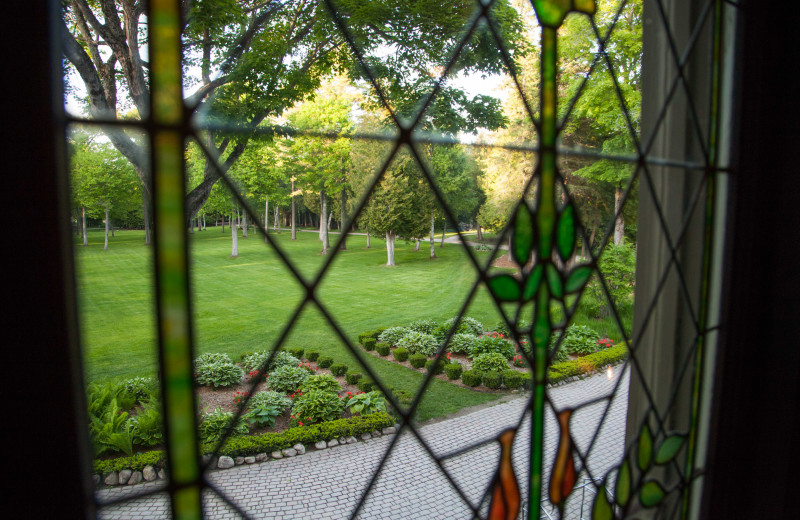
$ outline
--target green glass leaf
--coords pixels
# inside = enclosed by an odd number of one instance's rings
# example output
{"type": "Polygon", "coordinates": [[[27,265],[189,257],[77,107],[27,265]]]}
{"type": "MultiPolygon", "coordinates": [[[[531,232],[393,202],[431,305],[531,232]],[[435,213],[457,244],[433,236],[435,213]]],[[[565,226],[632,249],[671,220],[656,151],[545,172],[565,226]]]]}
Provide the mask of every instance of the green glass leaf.
{"type": "Polygon", "coordinates": [[[568,276],[565,286],[565,291],[567,294],[579,291],[591,276],[593,271],[590,266],[579,266],[572,270],[568,276]]]}
{"type": "Polygon", "coordinates": [[[665,464],[671,461],[677,454],[684,442],[685,438],[683,435],[674,434],[669,436],[662,442],[657,451],[655,458],[656,464],[665,464]]]}
{"type": "Polygon", "coordinates": [[[639,499],[643,507],[649,508],[658,505],[663,499],[665,495],[665,491],[657,481],[651,480],[645,483],[640,490],[639,495],[639,499]]]}
{"type": "Polygon", "coordinates": [[[512,236],[512,254],[517,263],[522,266],[526,264],[533,248],[534,240],[534,230],[533,221],[529,209],[523,201],[519,206],[516,214],[512,236]]]}
{"type": "Polygon", "coordinates": [[[562,283],[561,275],[553,264],[546,264],[546,275],[551,294],[556,298],[560,299],[563,298],[564,292],[563,281],[562,283]]]}
{"type": "Polygon", "coordinates": [[[574,207],[568,204],[563,210],[559,218],[557,226],[557,236],[556,240],[558,253],[564,261],[571,257],[574,251],[576,243],[576,239],[574,207]]]}
{"type": "Polygon", "coordinates": [[[535,296],[542,278],[543,272],[543,266],[538,264],[530,273],[526,281],[522,297],[523,301],[529,301],[535,296]]]}
{"type": "Polygon", "coordinates": [[[653,439],[648,425],[646,422],[643,426],[639,436],[638,445],[637,461],[639,468],[645,472],[650,465],[652,458],[653,439]]]}
{"type": "Polygon", "coordinates": [[[520,299],[521,293],[520,286],[516,278],[506,273],[490,278],[488,285],[491,291],[500,301],[516,301],[520,299]]]}
{"type": "Polygon", "coordinates": [[[606,481],[604,480],[602,486],[597,491],[592,510],[592,520],[611,520],[613,516],[612,508],[605,491],[606,481]]]}
{"type": "Polygon", "coordinates": [[[618,473],[615,488],[615,495],[617,503],[623,506],[626,505],[630,497],[631,476],[629,464],[627,458],[620,467],[618,473]]]}

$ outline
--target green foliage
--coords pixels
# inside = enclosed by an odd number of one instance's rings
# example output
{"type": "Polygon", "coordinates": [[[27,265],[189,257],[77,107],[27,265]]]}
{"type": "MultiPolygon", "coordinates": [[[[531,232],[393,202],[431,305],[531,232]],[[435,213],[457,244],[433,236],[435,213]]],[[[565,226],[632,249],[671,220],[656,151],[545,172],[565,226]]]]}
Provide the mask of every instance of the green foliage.
{"type": "Polygon", "coordinates": [[[470,333],[459,333],[452,336],[447,348],[448,352],[462,354],[467,354],[474,346],[478,338],[474,335],[470,333]]]}
{"type": "Polygon", "coordinates": [[[349,407],[354,414],[368,415],[380,412],[386,412],[386,402],[382,394],[378,391],[371,391],[352,396],[348,401],[346,406],[349,407]]]}
{"type": "Polygon", "coordinates": [[[372,337],[366,337],[361,343],[363,347],[366,351],[371,351],[375,349],[376,347],[376,339],[372,337]]]}
{"type": "Polygon", "coordinates": [[[445,360],[440,361],[437,365],[435,359],[431,359],[425,363],[425,367],[426,371],[431,372],[431,371],[436,375],[443,373],[446,364],[445,360]]]}
{"type": "Polygon", "coordinates": [[[300,388],[304,393],[314,390],[317,390],[335,393],[341,391],[341,387],[337,380],[332,376],[327,374],[311,375],[303,382],[300,388]]]}
{"type": "Polygon", "coordinates": [[[487,335],[477,339],[468,352],[468,357],[476,357],[482,354],[493,353],[499,353],[506,359],[511,359],[517,354],[513,344],[499,336],[487,335]]]}
{"type": "Polygon", "coordinates": [[[353,385],[357,384],[360,379],[362,378],[362,374],[358,372],[347,372],[345,375],[345,379],[348,384],[353,385]]]}
{"type": "Polygon", "coordinates": [[[409,353],[407,349],[400,347],[393,350],[392,354],[395,359],[400,362],[403,362],[407,360],[409,356],[409,353]]]}
{"type": "Polygon", "coordinates": [[[311,377],[308,371],[302,368],[294,366],[283,366],[269,374],[268,384],[271,389],[277,392],[288,393],[293,392],[298,389],[307,378],[311,377]]]}
{"type": "Polygon", "coordinates": [[[329,368],[333,375],[339,377],[344,376],[348,369],[347,365],[340,363],[333,363],[329,368]]]}
{"type": "Polygon", "coordinates": [[[314,362],[319,358],[320,354],[318,351],[311,350],[313,351],[307,351],[306,354],[306,359],[311,362],[314,362]]]}
{"type": "Polygon", "coordinates": [[[462,382],[467,386],[471,387],[475,387],[481,384],[483,375],[481,372],[473,370],[467,370],[462,373],[461,378],[462,382]]]}
{"type": "Polygon", "coordinates": [[[396,343],[398,348],[405,348],[408,352],[413,354],[418,353],[428,356],[432,356],[436,354],[438,347],[438,343],[435,337],[429,334],[415,331],[410,331],[396,343]]]}
{"type": "Polygon", "coordinates": [[[599,348],[597,343],[601,338],[600,334],[590,327],[577,325],[570,325],[565,332],[560,349],[567,354],[578,355],[585,355],[597,351],[599,348]]]}
{"type": "Polygon", "coordinates": [[[334,362],[333,358],[328,356],[323,356],[318,359],[317,365],[321,368],[329,368],[334,362]]]}
{"type": "Polygon", "coordinates": [[[413,322],[407,326],[408,329],[427,334],[433,334],[437,329],[439,324],[433,320],[422,319],[413,322]]]}
{"type": "Polygon", "coordinates": [[[358,335],[358,340],[359,344],[364,345],[364,341],[368,338],[373,338],[373,333],[374,335],[375,331],[367,331],[358,335]]]}
{"type": "Polygon", "coordinates": [[[156,468],[163,468],[166,458],[166,452],[158,450],[141,453],[128,457],[122,457],[104,460],[95,460],[93,463],[93,474],[106,475],[113,471],[119,471],[126,468],[135,471],[140,471],[147,466],[152,466],[156,468]]]}
{"type": "Polygon", "coordinates": [[[198,384],[207,386],[224,387],[240,384],[243,376],[243,372],[241,368],[233,364],[229,357],[227,362],[216,361],[199,364],[195,367],[196,380],[198,384]]]}
{"type": "MultiPolygon", "coordinates": [[[[632,307],[635,278],[636,250],[631,244],[625,242],[618,245],[608,244],[600,258],[598,264],[609,291],[613,304],[619,309],[627,309],[632,307]]],[[[587,303],[594,303],[592,310],[596,317],[601,317],[609,314],[608,301],[596,275],[588,284],[587,291],[591,298],[587,303]]]]}
{"type": "MultiPolygon", "coordinates": [[[[287,352],[281,351],[277,351],[266,372],[271,372],[283,366],[297,366],[300,362],[299,358],[287,352]]],[[[242,362],[244,369],[248,371],[261,369],[268,359],[271,353],[270,351],[260,351],[246,357],[242,362]]]]}
{"type": "MultiPolygon", "coordinates": [[[[470,317],[463,316],[460,321],[457,329],[454,334],[471,334],[476,336],[484,333],[483,325],[478,321],[470,317]]],[[[438,327],[435,334],[438,339],[444,339],[455,322],[457,318],[453,317],[442,324],[438,327]]]]}
{"type": "Polygon", "coordinates": [[[356,383],[359,390],[366,392],[370,392],[374,390],[378,390],[378,388],[374,381],[370,378],[366,377],[361,377],[356,383]]]}
{"type": "Polygon", "coordinates": [[[490,371],[501,372],[507,370],[509,367],[507,360],[502,354],[495,352],[489,352],[491,353],[480,354],[473,359],[471,369],[477,371],[486,372],[490,371]]]}
{"type": "Polygon", "coordinates": [[[282,409],[276,406],[259,402],[254,405],[249,402],[249,411],[242,416],[252,426],[259,428],[274,426],[277,418],[282,414],[282,409]]]}
{"type": "Polygon", "coordinates": [[[159,384],[158,380],[154,378],[136,377],[124,381],[122,384],[128,394],[135,398],[136,401],[142,403],[152,398],[157,398],[159,393],[159,384]]]}
{"type": "Polygon", "coordinates": [[[427,361],[427,357],[423,354],[412,354],[409,358],[409,363],[415,368],[420,368],[424,366],[427,361]]]}
{"type": "Polygon", "coordinates": [[[251,351],[244,351],[239,354],[239,362],[241,363],[249,356],[255,353],[251,351]]]}
{"type": "Polygon", "coordinates": [[[503,375],[503,383],[507,388],[512,389],[517,389],[522,385],[523,373],[517,371],[511,370],[507,370],[502,373],[503,375]]]}
{"type": "Polygon", "coordinates": [[[502,386],[503,380],[503,372],[497,371],[491,371],[483,373],[482,382],[485,387],[492,389],[498,389],[502,386]]]}
{"type": "MultiPolygon", "coordinates": [[[[498,321],[493,330],[499,334],[501,334],[506,338],[511,339],[513,336],[506,323],[504,320],[498,321]]],[[[524,331],[530,329],[530,323],[525,320],[518,320],[517,327],[524,331]]]]}
{"type": "Polygon", "coordinates": [[[384,343],[380,343],[376,345],[376,350],[380,356],[388,356],[391,350],[389,345],[384,343]]]}
{"type": "Polygon", "coordinates": [[[119,406],[116,398],[112,397],[103,408],[99,409],[99,415],[94,415],[91,411],[89,416],[90,422],[90,436],[96,456],[109,452],[120,451],[130,456],[133,452],[134,437],[131,424],[128,420],[128,413],[122,410],[119,406]]]}
{"type": "Polygon", "coordinates": [[[449,363],[444,366],[444,371],[449,380],[456,380],[460,378],[463,371],[463,367],[458,363],[449,363]]]}
{"type": "Polygon", "coordinates": [[[404,327],[391,327],[384,330],[379,336],[379,341],[383,343],[387,344],[391,346],[398,346],[399,341],[408,334],[410,330],[404,327]]]}
{"type": "Polygon", "coordinates": [[[203,415],[198,426],[198,436],[201,442],[214,442],[220,440],[228,428],[232,427],[231,435],[245,435],[248,431],[248,427],[241,416],[234,426],[233,422],[236,415],[232,412],[227,412],[218,407],[212,412],[203,415]]]}
{"type": "Polygon", "coordinates": [[[521,385],[523,389],[527,390],[531,390],[533,387],[533,377],[530,372],[522,373],[521,380],[521,385]]]}
{"type": "Polygon", "coordinates": [[[151,401],[146,403],[138,413],[130,419],[134,444],[145,446],[155,446],[163,443],[163,426],[161,414],[161,405],[155,401],[151,401]]]}
{"type": "Polygon", "coordinates": [[[570,377],[583,375],[616,363],[628,357],[629,353],[627,346],[624,344],[620,344],[574,360],[552,365],[548,370],[547,378],[551,384],[559,382],[570,377]]]}
{"type": "Polygon", "coordinates": [[[258,407],[272,407],[276,408],[281,412],[288,409],[292,406],[292,401],[285,394],[273,391],[260,391],[253,395],[248,402],[248,410],[252,410],[258,407]]]}
{"type": "Polygon", "coordinates": [[[310,424],[337,419],[341,416],[345,405],[341,398],[334,392],[317,389],[311,389],[295,399],[292,409],[292,423],[301,425],[310,424]]]}
{"type": "Polygon", "coordinates": [[[303,358],[304,350],[303,348],[291,348],[286,351],[291,355],[298,359],[298,360],[303,358]]]}

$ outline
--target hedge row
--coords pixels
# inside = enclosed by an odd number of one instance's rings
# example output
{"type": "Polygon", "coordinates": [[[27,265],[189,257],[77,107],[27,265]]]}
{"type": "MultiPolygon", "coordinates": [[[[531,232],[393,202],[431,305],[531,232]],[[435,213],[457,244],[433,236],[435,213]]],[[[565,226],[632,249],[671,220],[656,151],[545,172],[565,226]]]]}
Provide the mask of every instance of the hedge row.
{"type": "Polygon", "coordinates": [[[113,471],[118,471],[125,469],[137,470],[141,471],[144,467],[148,466],[162,467],[166,457],[166,452],[159,450],[139,453],[132,456],[115,458],[106,460],[95,460],[93,464],[93,469],[95,474],[105,475],[113,471]]]}
{"type": "Polygon", "coordinates": [[[619,344],[610,348],[573,360],[552,365],[548,371],[548,379],[549,383],[557,383],[570,377],[587,374],[611,364],[627,359],[629,352],[627,345],[623,344],[619,344]]]}

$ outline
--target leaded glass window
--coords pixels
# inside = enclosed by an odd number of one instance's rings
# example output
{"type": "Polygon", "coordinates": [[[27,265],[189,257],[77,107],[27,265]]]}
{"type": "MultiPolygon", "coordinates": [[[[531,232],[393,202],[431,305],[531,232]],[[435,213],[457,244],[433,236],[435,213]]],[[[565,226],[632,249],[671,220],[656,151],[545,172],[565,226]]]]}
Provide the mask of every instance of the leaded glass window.
{"type": "MultiPolygon", "coordinates": [[[[246,234],[251,222],[263,242],[250,258],[270,255],[276,267],[258,276],[283,276],[282,307],[270,307],[267,357],[253,370],[252,390],[298,329],[319,327],[380,390],[397,413],[399,430],[367,472],[344,517],[372,517],[391,507],[375,493],[404,470],[391,457],[414,442],[423,472],[455,498],[443,515],[487,518],[693,516],[703,463],[707,397],[715,330],[720,215],[725,193],[727,49],[734,6],[726,2],[598,1],[460,2],[452,6],[414,2],[178,2],[152,0],[148,3],[71,1],[65,12],[64,53],[89,91],[89,116],[71,115],[70,137],[78,148],[80,132],[99,131],[133,166],[153,230],[154,305],[139,323],[153,327],[163,408],[167,478],[154,484],[96,493],[100,515],[118,516],[156,499],[168,502],[172,517],[265,516],[241,490],[220,483],[211,470],[219,455],[232,454],[229,428],[210,445],[199,438],[194,358],[211,330],[199,316],[213,312],[196,273],[208,266],[191,236],[206,203],[229,204],[221,222],[237,207],[246,234]],[[347,271],[347,255],[359,234],[327,235],[326,215],[347,231],[357,225],[385,235],[389,264],[393,264],[395,234],[420,241],[430,214],[430,256],[434,256],[436,218],[449,222],[463,252],[459,305],[430,355],[434,365],[417,379],[412,392],[403,391],[355,340],[360,331],[341,318],[341,304],[369,313],[369,307],[340,302],[334,285],[369,272],[347,271]],[[528,391],[509,428],[483,438],[468,438],[456,449],[443,450],[413,421],[430,388],[440,384],[434,375],[471,311],[490,307],[518,348],[519,362],[529,373],[528,391]],[[438,160],[494,163],[500,181],[510,182],[499,165],[523,162],[512,196],[500,200],[496,243],[489,254],[473,250],[459,224],[466,191],[450,180],[438,160]],[[586,381],[590,392],[573,396],[566,387],[553,386],[552,366],[564,348],[577,310],[590,298],[628,356],[586,381]],[[288,161],[317,175],[298,191],[291,176],[290,198],[318,215],[324,257],[309,263],[278,234],[280,215],[270,212],[267,188],[245,176],[288,161]],[[469,99],[455,86],[465,73],[506,75],[518,120],[502,118],[495,100],[477,96],[469,99]],[[616,290],[624,275],[626,220],[637,214],[635,300],[632,325],[616,290]],[[343,79],[322,86],[337,95],[327,98],[318,91],[323,79],[343,70],[367,94],[354,94],[343,79]],[[416,222],[399,222],[389,214],[400,192],[403,205],[418,205],[416,222]],[[363,95],[359,125],[335,115],[363,95]],[[470,130],[506,127],[506,136],[468,137],[470,130]],[[482,468],[475,484],[460,481],[464,464],[482,468]],[[281,155],[247,155],[261,143],[276,144],[281,155]],[[614,191],[613,205],[597,203],[599,182],[614,191]],[[643,28],[645,53],[642,59],[637,28],[643,28]],[[454,148],[470,150],[466,159],[453,155],[454,148]],[[284,111],[305,100],[310,109],[284,111]],[[337,205],[342,218],[330,214],[326,205],[337,205]],[[231,44],[227,54],[214,45],[231,44]],[[345,174],[360,169],[358,180],[345,174]]],[[[409,482],[409,500],[439,491],[409,482]]],[[[237,319],[221,310],[217,326],[237,326],[237,319]]],[[[238,231],[231,217],[233,257],[239,257],[238,231]]],[[[97,198],[111,179],[85,188],[97,198]]],[[[273,209],[291,204],[272,194],[273,209]]],[[[436,508],[410,514],[434,517],[436,508]]],[[[421,310],[436,305],[419,298],[421,310]]],[[[249,397],[236,410],[243,416],[249,397]]]]}

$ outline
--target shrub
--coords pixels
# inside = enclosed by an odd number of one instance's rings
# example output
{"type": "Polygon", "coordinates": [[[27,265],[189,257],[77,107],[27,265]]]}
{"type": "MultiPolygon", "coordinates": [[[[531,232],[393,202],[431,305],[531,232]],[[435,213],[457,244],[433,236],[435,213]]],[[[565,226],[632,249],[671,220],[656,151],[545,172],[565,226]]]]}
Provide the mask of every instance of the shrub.
{"type": "Polygon", "coordinates": [[[522,368],[525,366],[525,360],[524,356],[520,355],[518,355],[513,358],[512,357],[512,362],[513,366],[517,367],[522,368]]]}
{"type": "Polygon", "coordinates": [[[131,417],[129,421],[131,425],[133,440],[135,444],[143,446],[154,446],[163,443],[163,425],[160,411],[161,407],[159,403],[155,401],[148,401],[135,417],[131,417]]]}
{"type": "Polygon", "coordinates": [[[588,373],[624,359],[629,355],[628,349],[625,343],[600,351],[572,361],[568,361],[552,365],[549,369],[547,375],[550,383],[555,383],[573,376],[588,373]]]}
{"type": "Polygon", "coordinates": [[[511,389],[515,389],[519,388],[522,384],[522,373],[517,371],[511,370],[507,370],[502,373],[503,377],[503,383],[507,388],[511,389]]]}
{"type": "Polygon", "coordinates": [[[523,389],[530,390],[533,388],[533,377],[531,373],[522,373],[521,376],[521,385],[523,389]]]}
{"type": "Polygon", "coordinates": [[[362,377],[357,381],[357,386],[361,391],[366,392],[370,392],[378,389],[377,386],[373,380],[367,377],[362,377]]]}
{"type": "Polygon", "coordinates": [[[251,351],[244,351],[239,354],[239,361],[240,363],[244,361],[244,359],[253,354],[255,353],[251,351]]]}
{"type": "Polygon", "coordinates": [[[474,370],[467,370],[462,373],[461,378],[462,382],[466,385],[470,387],[474,387],[480,385],[482,380],[482,373],[474,370]]]}
{"type": "Polygon", "coordinates": [[[444,371],[447,376],[449,380],[456,380],[460,378],[462,374],[463,370],[462,366],[458,363],[449,363],[444,366],[444,371]]]}
{"type": "Polygon", "coordinates": [[[367,331],[358,335],[358,340],[359,344],[364,345],[364,340],[368,338],[373,338],[373,335],[375,331],[367,331]]]}
{"type": "Polygon", "coordinates": [[[454,353],[465,354],[469,353],[476,342],[478,338],[474,335],[466,333],[459,333],[452,336],[447,348],[448,352],[454,353]]]}
{"type": "Polygon", "coordinates": [[[310,374],[315,374],[316,372],[315,368],[309,363],[300,363],[299,362],[298,367],[303,369],[307,371],[310,374]]]}
{"type": "Polygon", "coordinates": [[[492,353],[480,354],[473,359],[471,369],[483,372],[487,372],[491,371],[500,372],[504,371],[508,369],[508,363],[503,355],[495,352],[492,353]]]}
{"type": "Polygon", "coordinates": [[[304,393],[295,400],[292,409],[292,424],[296,424],[302,426],[305,424],[311,424],[324,421],[328,421],[339,418],[344,409],[344,404],[341,398],[334,392],[317,389],[312,389],[304,393]]]}
{"type": "MultiPolygon", "coordinates": [[[[225,411],[218,407],[212,412],[203,415],[200,423],[198,427],[198,434],[201,442],[215,442],[221,439],[226,430],[233,424],[234,417],[234,413],[225,411]]],[[[240,418],[232,428],[231,436],[238,435],[245,435],[248,431],[248,425],[240,418]]]]}
{"type": "Polygon", "coordinates": [[[492,371],[490,372],[484,372],[482,380],[483,384],[488,388],[493,389],[498,389],[502,386],[503,380],[503,373],[496,371],[492,371]]]}
{"type": "Polygon", "coordinates": [[[318,390],[336,393],[342,390],[341,386],[332,375],[325,374],[318,375],[312,375],[305,379],[300,388],[304,393],[314,390],[318,390]]]}
{"type": "Polygon", "coordinates": [[[122,457],[104,460],[95,460],[93,463],[93,473],[101,475],[105,475],[113,471],[119,471],[126,468],[135,471],[140,471],[147,466],[159,467],[163,467],[166,459],[166,452],[157,450],[142,453],[138,453],[129,457],[122,457]]]}
{"type": "Polygon", "coordinates": [[[251,410],[257,407],[264,407],[271,406],[276,408],[282,412],[292,406],[292,401],[284,394],[273,391],[261,391],[253,395],[248,403],[248,409],[251,410]]]}
{"type": "Polygon", "coordinates": [[[260,427],[271,427],[275,425],[276,419],[278,417],[283,413],[283,409],[274,405],[260,403],[256,403],[256,405],[249,404],[250,411],[243,415],[244,419],[249,422],[251,426],[260,427]]]}
{"type": "Polygon", "coordinates": [[[439,325],[436,321],[423,319],[422,320],[418,320],[408,325],[408,329],[423,333],[430,334],[432,335],[435,332],[439,325]]]}
{"type": "MultiPolygon", "coordinates": [[[[513,335],[506,324],[507,323],[503,320],[498,321],[493,330],[507,338],[513,338],[513,335]]],[[[516,325],[519,330],[525,331],[530,329],[530,323],[524,320],[519,320],[516,325]]]]}
{"type": "Polygon", "coordinates": [[[426,362],[425,365],[426,371],[430,372],[433,371],[434,375],[437,375],[443,373],[446,362],[442,359],[437,365],[435,359],[426,362]]]}
{"type": "Polygon", "coordinates": [[[435,337],[431,335],[415,331],[410,331],[397,343],[397,347],[406,349],[410,354],[418,353],[423,354],[426,356],[431,356],[435,355],[438,349],[438,343],[435,337]]]}
{"type": "Polygon", "coordinates": [[[561,349],[568,354],[577,355],[584,355],[592,353],[599,350],[598,342],[601,338],[600,334],[590,327],[577,325],[572,325],[567,328],[561,343],[561,349]]]}
{"type": "Polygon", "coordinates": [[[243,372],[241,368],[233,364],[229,357],[227,361],[216,361],[199,364],[195,367],[196,380],[198,384],[217,387],[224,387],[239,384],[243,377],[243,372]]]}
{"type": "Polygon", "coordinates": [[[301,385],[310,375],[306,370],[300,367],[292,366],[283,366],[270,373],[268,381],[269,387],[276,392],[289,393],[298,389],[301,385]]]}
{"type": "Polygon", "coordinates": [[[412,354],[409,358],[410,364],[415,368],[420,368],[424,366],[427,361],[427,357],[423,354],[412,354]]]}
{"type": "Polygon", "coordinates": [[[376,345],[376,350],[380,356],[388,356],[391,350],[389,345],[384,343],[381,343],[376,345]]]}
{"type": "Polygon", "coordinates": [[[219,353],[206,353],[199,356],[195,359],[195,367],[202,365],[214,363],[233,363],[231,359],[227,354],[219,353]]]}
{"type": "Polygon", "coordinates": [[[364,339],[362,343],[363,347],[366,351],[371,351],[375,349],[376,347],[376,339],[371,337],[369,337],[364,339]]]}
{"type": "Polygon", "coordinates": [[[286,350],[291,354],[291,355],[297,358],[298,358],[298,360],[303,358],[304,350],[303,348],[294,348],[286,350]]]}
{"type": "MultiPolygon", "coordinates": [[[[461,319],[457,328],[453,334],[465,333],[477,336],[478,335],[483,334],[484,330],[482,324],[476,320],[470,317],[464,316],[461,319]]],[[[456,317],[453,317],[445,322],[436,329],[435,334],[440,340],[445,338],[453,324],[455,323],[456,317]]]]}
{"type": "Polygon", "coordinates": [[[322,357],[320,357],[317,362],[317,365],[321,368],[328,368],[332,365],[334,361],[333,358],[326,356],[322,357]]]}
{"type": "Polygon", "coordinates": [[[393,350],[392,354],[395,359],[400,362],[403,362],[407,360],[409,356],[409,353],[407,349],[400,347],[393,350]]]}
{"type": "MultiPolygon", "coordinates": [[[[298,358],[284,351],[277,351],[267,369],[267,372],[271,372],[283,366],[296,366],[301,362],[298,358]]],[[[266,362],[271,354],[271,351],[259,351],[248,356],[242,361],[242,365],[247,371],[259,370],[266,362]]]]}
{"type": "Polygon", "coordinates": [[[307,351],[306,354],[306,359],[311,362],[315,362],[319,357],[319,355],[320,355],[318,351],[307,351]]]}
{"type": "MultiPolygon", "coordinates": [[[[623,243],[618,245],[608,244],[598,262],[598,267],[606,282],[613,303],[619,309],[624,309],[631,306],[633,301],[633,291],[635,279],[635,270],[636,252],[634,247],[628,243],[623,243]]],[[[597,277],[593,276],[587,287],[587,292],[591,299],[582,298],[581,304],[597,318],[609,315],[608,301],[597,277]]]]}
{"type": "Polygon", "coordinates": [[[391,346],[397,346],[399,341],[407,334],[410,330],[404,327],[391,327],[386,329],[380,334],[378,338],[381,343],[385,343],[391,346]]]}
{"type": "Polygon", "coordinates": [[[143,403],[153,397],[157,397],[159,392],[158,384],[158,380],[154,378],[138,377],[125,380],[122,384],[127,394],[134,398],[138,402],[143,403]]]}
{"type": "Polygon", "coordinates": [[[347,383],[352,385],[356,385],[361,378],[362,374],[358,372],[347,372],[345,375],[345,379],[347,383]]]}
{"type": "Polygon", "coordinates": [[[507,359],[513,358],[516,353],[514,346],[500,335],[492,332],[490,335],[484,336],[477,339],[467,354],[471,357],[475,357],[482,354],[489,353],[498,353],[502,355],[507,359]]]}
{"type": "Polygon", "coordinates": [[[329,368],[332,374],[337,377],[344,376],[347,371],[348,367],[347,365],[340,363],[334,363],[329,368]]]}
{"type": "Polygon", "coordinates": [[[366,415],[381,412],[386,412],[386,403],[382,394],[378,391],[371,391],[353,396],[347,401],[346,407],[349,407],[354,414],[366,415]]]}

